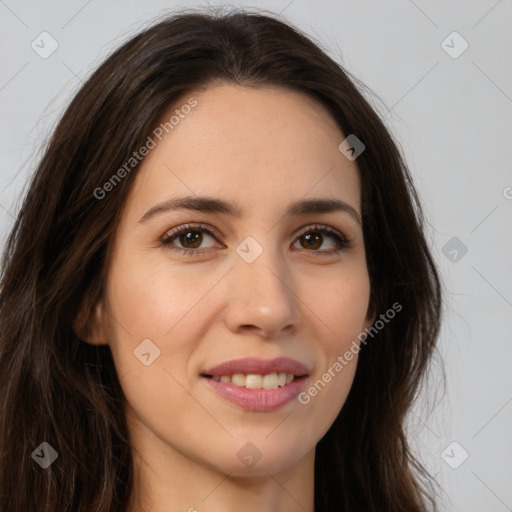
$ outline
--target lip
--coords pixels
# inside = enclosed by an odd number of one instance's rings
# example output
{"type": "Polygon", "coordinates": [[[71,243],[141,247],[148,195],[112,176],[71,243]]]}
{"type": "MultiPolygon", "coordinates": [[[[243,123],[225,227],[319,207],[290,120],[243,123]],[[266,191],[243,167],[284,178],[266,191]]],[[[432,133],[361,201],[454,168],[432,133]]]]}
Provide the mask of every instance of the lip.
{"type": "Polygon", "coordinates": [[[201,377],[212,390],[225,399],[247,411],[262,412],[269,412],[274,411],[284,406],[296,398],[305,386],[309,375],[308,368],[301,362],[286,357],[282,357],[270,360],[246,358],[228,361],[202,372],[201,377]],[[232,384],[214,380],[208,376],[232,375],[236,373],[253,374],[275,373],[293,373],[296,377],[292,382],[276,389],[250,389],[232,384]]]}
{"type": "Polygon", "coordinates": [[[296,360],[286,357],[280,357],[269,360],[254,358],[244,358],[228,361],[206,370],[201,373],[205,375],[213,376],[232,375],[236,373],[253,374],[264,374],[276,372],[292,373],[299,377],[303,377],[309,374],[308,368],[302,363],[296,360]]]}
{"type": "Polygon", "coordinates": [[[262,412],[269,412],[274,411],[284,406],[293,400],[300,394],[306,383],[307,377],[301,377],[282,387],[275,389],[250,389],[243,387],[236,386],[230,383],[225,383],[204,377],[205,381],[217,394],[238,406],[247,411],[262,412]]]}

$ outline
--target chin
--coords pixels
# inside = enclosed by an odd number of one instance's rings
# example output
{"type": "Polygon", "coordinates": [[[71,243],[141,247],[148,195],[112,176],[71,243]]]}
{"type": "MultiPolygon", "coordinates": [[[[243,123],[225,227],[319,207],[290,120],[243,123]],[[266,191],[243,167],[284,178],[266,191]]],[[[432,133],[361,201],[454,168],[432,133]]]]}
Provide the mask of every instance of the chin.
{"type": "Polygon", "coordinates": [[[265,439],[269,432],[263,434],[251,436],[244,436],[245,441],[230,441],[221,453],[210,453],[208,458],[210,465],[215,467],[219,472],[236,477],[259,476],[266,477],[270,474],[277,474],[288,470],[298,463],[309,453],[314,449],[314,445],[308,450],[305,446],[303,440],[284,444],[280,441],[270,440],[271,436],[265,439]]]}

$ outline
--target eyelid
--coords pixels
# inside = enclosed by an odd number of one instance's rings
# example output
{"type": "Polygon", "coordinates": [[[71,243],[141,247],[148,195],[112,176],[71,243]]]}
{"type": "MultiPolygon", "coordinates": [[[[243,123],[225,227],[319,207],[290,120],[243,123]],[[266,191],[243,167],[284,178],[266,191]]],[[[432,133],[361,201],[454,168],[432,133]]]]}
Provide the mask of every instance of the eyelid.
{"type": "Polygon", "coordinates": [[[180,252],[180,253],[188,255],[198,255],[208,251],[211,248],[203,249],[190,249],[178,247],[170,247],[170,240],[180,235],[189,231],[194,231],[205,232],[212,237],[216,239],[222,235],[215,227],[202,223],[187,223],[171,229],[166,232],[160,240],[161,244],[171,250],[180,252]]]}
{"type": "Polygon", "coordinates": [[[327,232],[333,235],[337,235],[338,236],[347,242],[349,241],[345,234],[337,229],[325,224],[316,223],[314,224],[309,224],[299,230],[297,237],[299,237],[311,231],[327,232]]]}
{"type": "MultiPolygon", "coordinates": [[[[340,251],[351,247],[351,240],[342,232],[328,225],[317,223],[312,224],[308,224],[299,229],[299,231],[295,237],[294,243],[302,236],[310,232],[318,232],[331,236],[340,247],[326,251],[306,251],[308,252],[326,255],[334,254],[340,251]]],[[[194,231],[205,232],[216,239],[222,235],[218,230],[209,224],[199,223],[187,223],[171,229],[166,232],[160,240],[164,246],[170,245],[170,240],[188,231],[194,231]]],[[[211,248],[201,249],[190,249],[178,247],[169,247],[169,249],[190,255],[197,255],[208,251],[211,248]]]]}
{"type": "Polygon", "coordinates": [[[178,226],[167,231],[161,239],[168,239],[187,230],[197,230],[199,231],[204,230],[213,236],[213,235],[222,236],[222,233],[211,225],[202,223],[188,223],[178,226]]]}

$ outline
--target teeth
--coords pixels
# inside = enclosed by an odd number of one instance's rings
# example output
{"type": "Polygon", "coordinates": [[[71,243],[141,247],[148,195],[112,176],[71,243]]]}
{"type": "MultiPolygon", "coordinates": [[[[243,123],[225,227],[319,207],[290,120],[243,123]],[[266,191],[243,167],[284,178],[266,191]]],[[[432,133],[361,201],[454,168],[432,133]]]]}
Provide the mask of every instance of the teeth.
{"type": "MultiPolygon", "coordinates": [[[[237,386],[245,386],[246,384],[246,376],[243,374],[234,374],[231,378],[231,383],[237,386]]],[[[229,379],[229,376],[226,377],[229,379]]]]}
{"type": "Polygon", "coordinates": [[[246,376],[245,383],[245,387],[251,389],[258,389],[262,388],[263,380],[262,376],[260,375],[253,374],[249,374],[246,376]]]}
{"type": "Polygon", "coordinates": [[[263,377],[262,382],[262,387],[265,389],[274,389],[278,388],[278,377],[277,373],[271,373],[273,374],[268,374],[263,377]]]}
{"type": "Polygon", "coordinates": [[[219,381],[225,383],[230,383],[239,387],[245,387],[249,389],[276,389],[292,382],[295,377],[293,373],[273,373],[263,375],[255,374],[243,374],[239,373],[231,375],[215,376],[211,376],[215,381],[219,381]]]}

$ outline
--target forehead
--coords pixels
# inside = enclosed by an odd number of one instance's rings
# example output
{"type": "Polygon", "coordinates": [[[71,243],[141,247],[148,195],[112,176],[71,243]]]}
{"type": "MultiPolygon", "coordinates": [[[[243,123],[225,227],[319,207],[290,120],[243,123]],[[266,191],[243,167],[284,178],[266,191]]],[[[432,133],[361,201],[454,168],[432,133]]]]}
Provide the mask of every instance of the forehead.
{"type": "Polygon", "coordinates": [[[337,147],[345,137],[328,110],[321,103],[305,94],[284,88],[270,87],[251,88],[234,85],[219,84],[184,96],[162,115],[161,122],[165,123],[176,113],[172,127],[158,142],[140,164],[131,202],[147,205],[148,200],[162,200],[182,193],[223,197],[248,207],[255,202],[270,204],[283,203],[283,207],[298,197],[328,195],[351,201],[352,205],[359,210],[360,192],[357,165],[343,156],[337,147]],[[197,103],[192,109],[181,109],[191,96],[197,103]]]}

